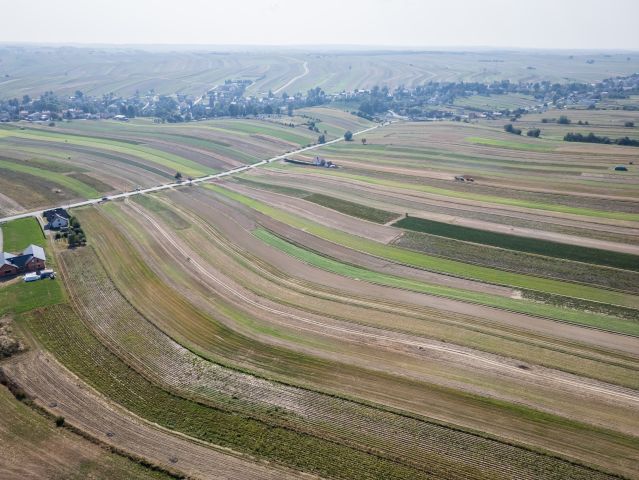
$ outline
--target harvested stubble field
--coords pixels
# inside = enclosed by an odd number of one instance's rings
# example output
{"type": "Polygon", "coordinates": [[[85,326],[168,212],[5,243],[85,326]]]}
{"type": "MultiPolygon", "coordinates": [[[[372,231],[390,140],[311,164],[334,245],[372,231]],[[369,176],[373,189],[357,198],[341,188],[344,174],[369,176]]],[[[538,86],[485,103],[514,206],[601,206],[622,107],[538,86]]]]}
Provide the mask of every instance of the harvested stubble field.
{"type": "Polygon", "coordinates": [[[7,388],[0,386],[0,442],[3,448],[3,453],[0,457],[0,467],[3,478],[37,479],[48,478],[74,478],[97,479],[107,478],[116,480],[169,479],[168,475],[144,467],[128,459],[109,452],[97,445],[63,428],[56,428],[53,417],[47,417],[35,411],[14,398],[7,388]]]}
{"type": "MultiPolygon", "coordinates": [[[[98,437],[102,428],[82,412],[82,404],[94,406],[115,434],[107,443],[173,471],[209,478],[211,461],[223,466],[221,477],[274,478],[306,474],[329,478],[511,478],[639,478],[639,342],[636,258],[639,223],[636,178],[605,175],[620,148],[565,149],[558,139],[515,138],[490,124],[404,123],[390,125],[367,134],[367,144],[348,142],[326,146],[299,159],[321,154],[341,168],[325,169],[276,163],[240,176],[76,210],[91,245],[75,250],[52,252],[65,287],[53,305],[23,302],[24,307],[6,310],[18,315],[20,328],[65,367],[42,351],[15,357],[6,370],[46,407],[51,398],[68,395],[73,399],[59,408],[76,428],[98,437]],[[473,184],[453,181],[460,173],[474,176],[473,184]]],[[[27,168],[45,169],[48,163],[36,154],[45,142],[64,146],[48,160],[50,170],[96,189],[110,174],[96,174],[88,160],[80,170],[63,150],[66,144],[92,159],[114,157],[104,172],[124,166],[149,175],[170,175],[176,164],[204,172],[239,165],[295,148],[312,136],[302,126],[306,118],[321,119],[333,135],[352,124],[346,113],[317,108],[296,112],[294,128],[266,121],[216,121],[178,126],[105,122],[64,124],[56,134],[45,128],[21,131],[10,138],[12,156],[27,168]]]]}

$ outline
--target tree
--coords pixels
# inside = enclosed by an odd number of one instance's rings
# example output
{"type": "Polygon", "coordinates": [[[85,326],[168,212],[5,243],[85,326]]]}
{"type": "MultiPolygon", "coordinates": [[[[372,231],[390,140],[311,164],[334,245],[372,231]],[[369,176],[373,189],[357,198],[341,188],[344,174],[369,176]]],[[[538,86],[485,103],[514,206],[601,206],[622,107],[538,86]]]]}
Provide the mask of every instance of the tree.
{"type": "Polygon", "coordinates": [[[324,144],[326,140],[324,134],[320,134],[322,135],[319,135],[318,139],[318,143],[320,144],[324,144]]]}
{"type": "Polygon", "coordinates": [[[561,115],[559,118],[557,123],[560,124],[570,124],[571,122],[571,120],[565,115],[561,115]]]}
{"type": "Polygon", "coordinates": [[[292,103],[289,103],[287,107],[288,115],[289,116],[293,116],[293,107],[292,103]]]}
{"type": "Polygon", "coordinates": [[[538,138],[539,137],[541,132],[540,129],[536,128],[534,129],[529,129],[527,132],[527,136],[532,137],[538,138]]]}
{"type": "Polygon", "coordinates": [[[65,425],[65,418],[62,416],[57,416],[55,419],[55,424],[57,427],[61,427],[65,425]]]}
{"type": "Polygon", "coordinates": [[[353,133],[349,130],[347,131],[346,131],[344,135],[344,139],[347,141],[352,141],[353,135],[353,133]]]}
{"type": "Polygon", "coordinates": [[[504,130],[509,133],[511,133],[517,135],[521,135],[522,132],[521,129],[516,128],[511,124],[507,124],[504,126],[504,130]]]}
{"type": "Polygon", "coordinates": [[[181,172],[177,171],[174,177],[175,178],[177,182],[181,182],[182,180],[182,176],[181,172]]]}
{"type": "Polygon", "coordinates": [[[362,138],[361,141],[362,144],[365,145],[367,141],[366,138],[362,138]]]}
{"type": "Polygon", "coordinates": [[[626,121],[624,124],[625,127],[631,128],[635,126],[634,122],[632,121],[626,121]]]}

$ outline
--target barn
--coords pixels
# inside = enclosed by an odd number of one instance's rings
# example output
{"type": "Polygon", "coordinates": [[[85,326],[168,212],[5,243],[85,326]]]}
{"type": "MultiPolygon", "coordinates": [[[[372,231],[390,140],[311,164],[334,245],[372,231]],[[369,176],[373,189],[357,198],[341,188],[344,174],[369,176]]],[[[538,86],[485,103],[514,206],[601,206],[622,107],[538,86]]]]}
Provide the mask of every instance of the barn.
{"type": "Polygon", "coordinates": [[[46,256],[42,247],[32,244],[25,249],[21,254],[13,254],[5,252],[0,253],[0,277],[5,277],[26,272],[35,272],[44,269],[46,265],[46,256]]]}

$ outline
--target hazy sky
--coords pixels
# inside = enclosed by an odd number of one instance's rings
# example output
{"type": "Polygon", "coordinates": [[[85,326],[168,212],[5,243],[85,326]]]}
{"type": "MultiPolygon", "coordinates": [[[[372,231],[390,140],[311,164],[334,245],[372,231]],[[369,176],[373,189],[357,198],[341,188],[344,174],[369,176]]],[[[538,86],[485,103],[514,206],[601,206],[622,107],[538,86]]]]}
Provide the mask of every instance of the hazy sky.
{"type": "Polygon", "coordinates": [[[0,42],[135,44],[282,45],[355,45],[436,47],[449,46],[478,46],[585,49],[624,49],[639,50],[639,0],[465,0],[208,0],[0,0],[3,21],[0,30],[0,42]]]}

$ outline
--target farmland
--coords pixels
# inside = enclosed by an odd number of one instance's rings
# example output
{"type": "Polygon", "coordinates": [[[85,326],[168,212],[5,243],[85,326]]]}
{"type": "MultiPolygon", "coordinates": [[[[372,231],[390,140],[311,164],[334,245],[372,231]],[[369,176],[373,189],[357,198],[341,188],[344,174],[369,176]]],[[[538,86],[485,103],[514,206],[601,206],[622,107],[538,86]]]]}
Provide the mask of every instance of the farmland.
{"type": "Polygon", "coordinates": [[[142,119],[129,123],[110,121],[83,121],[59,123],[54,127],[32,125],[28,127],[0,126],[0,145],[2,149],[0,165],[0,214],[6,215],[49,206],[167,183],[179,172],[185,177],[197,177],[260,161],[317,142],[317,134],[308,129],[307,124],[310,117],[326,131],[326,140],[341,136],[346,129],[358,130],[371,125],[368,121],[337,111],[312,108],[293,118],[286,117],[286,124],[272,120],[223,120],[184,125],[155,125],[150,121],[142,119]]]}
{"type": "MultiPolygon", "coordinates": [[[[463,121],[412,121],[390,114],[382,124],[331,105],[298,108],[293,113],[168,123],[148,119],[6,123],[0,126],[0,217],[126,192],[135,194],[70,209],[86,233],[87,245],[72,248],[30,217],[1,224],[4,251],[19,251],[32,242],[43,246],[57,279],[27,283],[18,277],[0,281],[0,313],[28,348],[0,362],[7,388],[0,389],[0,404],[11,416],[0,419],[0,439],[15,452],[0,467],[36,477],[154,478],[499,479],[639,479],[639,183],[633,146],[563,142],[566,132],[636,138],[636,112],[607,99],[607,109],[572,108],[525,114],[513,121],[521,136],[504,131],[505,120],[479,116],[463,121]],[[333,162],[334,169],[312,165],[317,156],[333,162]],[[176,173],[201,181],[175,183],[176,173]],[[571,124],[551,120],[567,114],[571,124]],[[343,138],[346,130],[356,133],[351,142],[343,138]],[[524,133],[539,127],[539,139],[524,133]],[[158,185],[170,188],[137,192],[158,185]]],[[[257,95],[317,87],[333,91],[382,83],[416,85],[431,79],[485,81],[508,77],[568,81],[560,72],[561,55],[411,52],[314,54],[167,52],[160,66],[155,53],[96,49],[90,59],[82,51],[44,48],[55,88],[129,92],[142,88],[199,94],[212,82],[222,82],[238,71],[252,80],[247,93],[257,95]],[[105,62],[123,62],[112,76],[87,71],[105,62]]],[[[634,60],[611,54],[586,64],[586,53],[571,57],[574,80],[589,81],[633,71],[634,60]]],[[[459,98],[448,107],[489,110],[535,105],[533,97],[511,94],[459,98]]],[[[34,69],[7,46],[0,55],[17,80],[34,69]]],[[[40,84],[4,78],[0,92],[30,92],[40,84]]]]}
{"type": "Polygon", "coordinates": [[[564,82],[575,81],[590,82],[613,76],[630,74],[637,70],[637,59],[622,53],[612,54],[580,52],[571,55],[561,52],[467,51],[463,52],[382,50],[373,52],[339,51],[329,48],[306,52],[296,50],[276,52],[246,51],[219,51],[215,49],[202,49],[191,51],[173,51],[169,47],[147,51],[123,48],[99,48],[2,46],[0,50],[1,70],[0,96],[7,97],[39,94],[48,89],[71,95],[77,89],[91,94],[100,95],[111,92],[128,95],[153,90],[160,94],[178,92],[199,95],[212,85],[237,76],[255,81],[248,93],[262,95],[282,89],[290,94],[319,86],[329,92],[367,88],[380,84],[413,86],[430,81],[475,81],[512,80],[564,82]],[[303,75],[305,61],[309,74],[303,75]],[[115,71],[112,65],[120,65],[115,71]]]}

